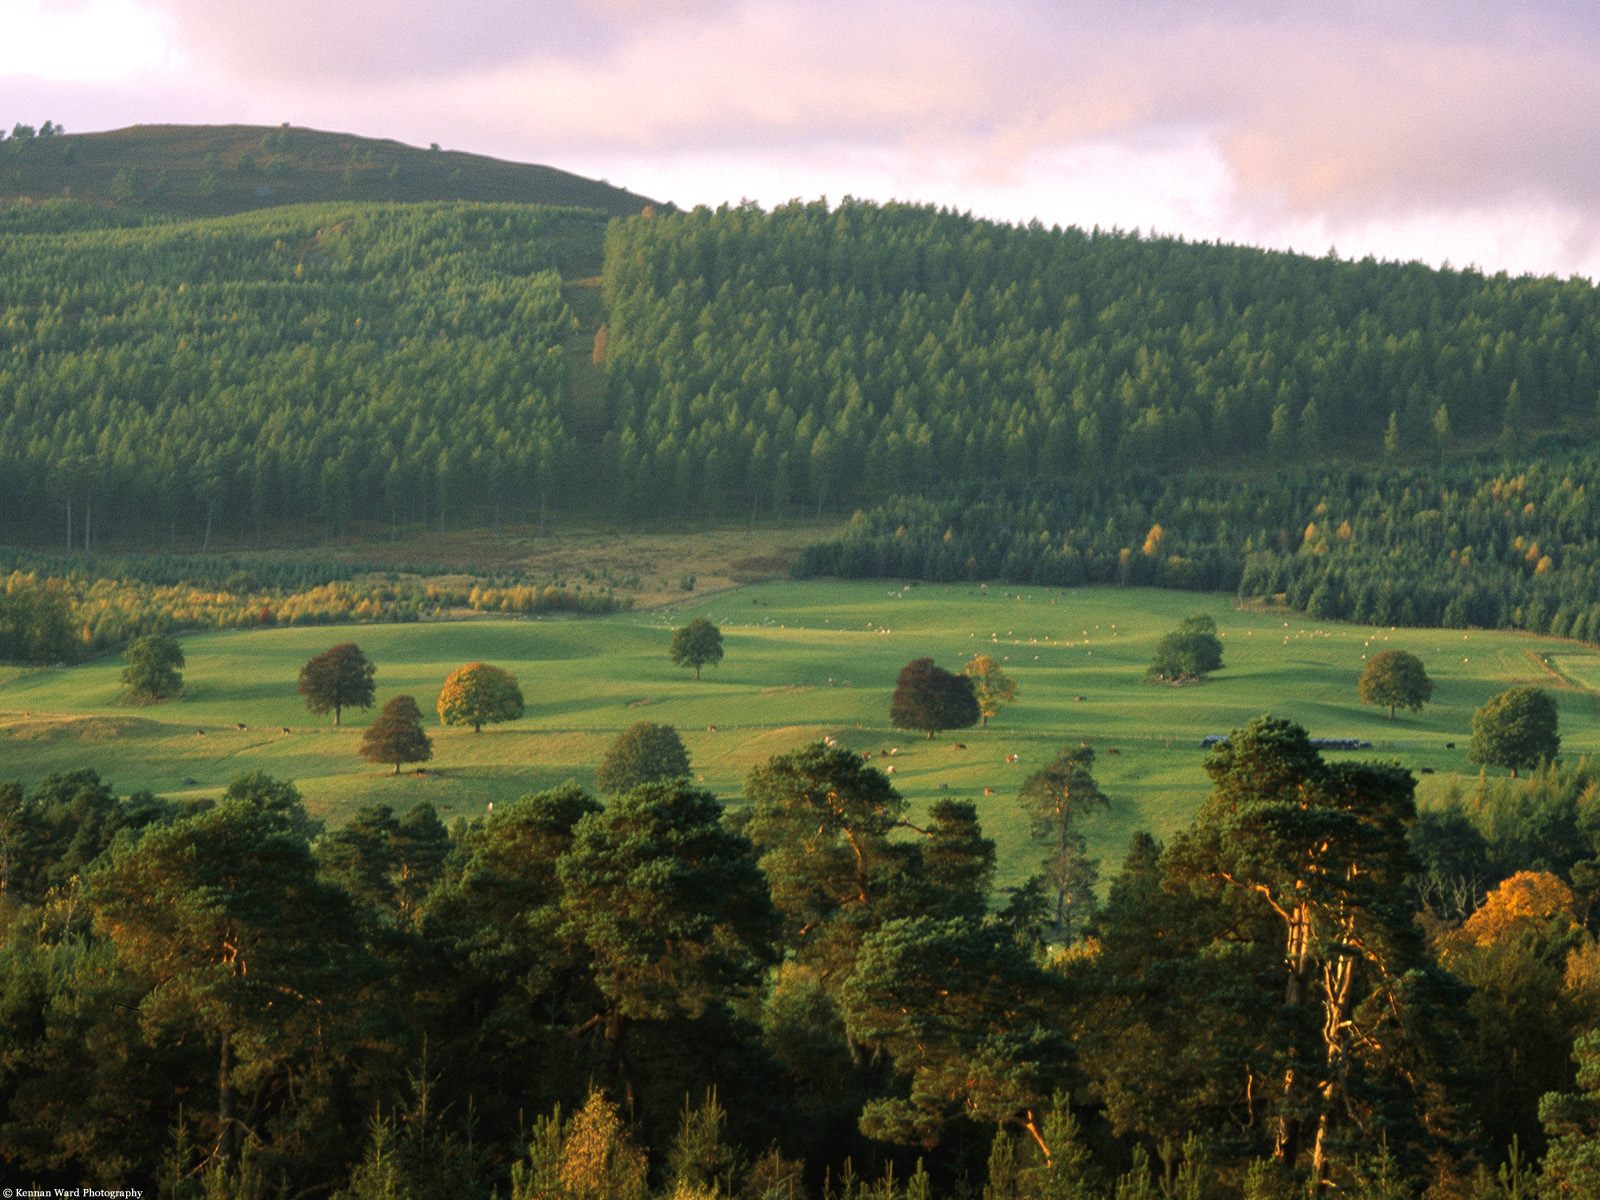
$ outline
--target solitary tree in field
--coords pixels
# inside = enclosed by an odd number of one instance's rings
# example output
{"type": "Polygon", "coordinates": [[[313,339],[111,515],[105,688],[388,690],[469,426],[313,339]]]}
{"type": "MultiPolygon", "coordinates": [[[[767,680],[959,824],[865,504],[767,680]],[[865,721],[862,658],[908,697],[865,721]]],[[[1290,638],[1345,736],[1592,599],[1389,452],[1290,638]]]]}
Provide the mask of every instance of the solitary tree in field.
{"type": "Polygon", "coordinates": [[[130,698],[141,701],[154,701],[177,696],[182,690],[181,670],[185,665],[185,656],[177,640],[164,634],[153,634],[134,639],[127,651],[128,664],[120,677],[127,686],[130,698]]]}
{"type": "Polygon", "coordinates": [[[968,661],[963,667],[962,674],[971,680],[983,724],[986,728],[989,719],[997,714],[1001,706],[1014,700],[1017,694],[1017,684],[991,656],[980,654],[968,661]]]}
{"type": "Polygon", "coordinates": [[[394,763],[394,773],[398,775],[401,763],[418,763],[428,761],[432,756],[431,740],[424,730],[420,710],[411,695],[399,695],[388,702],[377,719],[364,732],[360,750],[361,757],[368,762],[394,763]]]}
{"type": "Polygon", "coordinates": [[[1547,692],[1530,686],[1512,688],[1493,697],[1474,713],[1469,760],[1479,764],[1507,767],[1515,779],[1519,768],[1532,767],[1555,756],[1559,749],[1558,722],[1556,704],[1547,692]]]}
{"type": "Polygon", "coordinates": [[[1174,683],[1205,678],[1206,674],[1222,667],[1222,647],[1216,632],[1216,623],[1211,617],[1202,614],[1183,620],[1178,629],[1164,637],[1158,646],[1149,671],[1150,677],[1174,683]]]}
{"type": "Polygon", "coordinates": [[[1388,706],[1389,720],[1393,720],[1396,706],[1418,712],[1431,697],[1433,685],[1421,661],[1414,654],[1401,650],[1388,650],[1373,656],[1367,662],[1358,681],[1358,693],[1363,704],[1388,706]]]}
{"type": "Polygon", "coordinates": [[[672,726],[640,721],[616,736],[597,766],[597,785],[602,792],[618,795],[644,783],[688,777],[690,770],[690,759],[682,740],[672,726]]]}
{"type": "Polygon", "coordinates": [[[676,666],[693,668],[695,680],[699,680],[702,665],[717,665],[723,657],[723,644],[720,629],[704,618],[695,618],[682,628],[675,630],[669,648],[669,655],[676,666]]]}
{"type": "Polygon", "coordinates": [[[897,728],[927,732],[930,739],[940,730],[970,727],[978,722],[980,713],[972,680],[966,676],[953,674],[939,667],[929,658],[919,658],[909,663],[900,671],[890,707],[890,721],[897,728]]]}
{"type": "Polygon", "coordinates": [[[523,697],[513,676],[504,669],[478,662],[461,666],[447,678],[437,702],[437,710],[443,723],[449,725],[471,725],[476,734],[485,723],[497,723],[520,718],[524,711],[523,697]]]}
{"type": "Polygon", "coordinates": [[[309,660],[300,671],[298,689],[305,697],[309,711],[318,715],[333,710],[337,727],[344,707],[370,708],[373,704],[375,667],[355,643],[346,642],[337,645],[309,660]]]}

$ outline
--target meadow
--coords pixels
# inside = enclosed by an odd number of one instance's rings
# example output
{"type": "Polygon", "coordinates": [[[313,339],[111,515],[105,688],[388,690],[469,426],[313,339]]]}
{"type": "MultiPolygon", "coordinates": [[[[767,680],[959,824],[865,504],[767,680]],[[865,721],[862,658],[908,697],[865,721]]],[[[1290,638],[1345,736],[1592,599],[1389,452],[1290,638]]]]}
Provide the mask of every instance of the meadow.
{"type": "Polygon", "coordinates": [[[1086,824],[1092,847],[1113,870],[1135,828],[1169,834],[1185,824],[1208,787],[1199,740],[1267,712],[1300,721],[1315,736],[1361,737],[1374,744],[1359,756],[1393,759],[1419,771],[1425,802],[1478,769],[1466,761],[1472,710],[1494,692],[1522,682],[1548,687],[1560,703],[1563,756],[1599,752],[1600,648],[1515,633],[1363,627],[1315,621],[1297,613],[1236,609],[1231,597],[1156,590],[772,581],[606,618],[478,619],[405,625],[282,629],[187,636],[184,697],[144,708],[120,704],[120,656],[64,669],[0,669],[0,780],[35,781],[53,771],[92,767],[124,792],[145,789],[176,797],[213,794],[240,773],[257,770],[294,780],[316,814],[337,825],[363,804],[433,802],[447,820],[570,778],[592,787],[594,766],[612,736],[639,719],[676,726],[706,787],[737,805],[745,773],[768,757],[825,736],[874,755],[919,812],[943,796],[973,800],[1000,850],[1002,884],[1025,878],[1032,859],[1014,800],[1019,783],[1060,748],[1086,741],[1098,750],[1097,774],[1113,805],[1086,824]],[[294,684],[305,659],[341,640],[355,640],[377,665],[377,702],[411,692],[429,719],[435,756],[424,774],[392,774],[357,757],[361,729],[378,710],[348,712],[342,728],[308,714],[294,684]],[[897,670],[913,657],[929,656],[951,670],[979,652],[993,655],[1017,679],[1019,698],[987,727],[945,733],[933,740],[888,728],[887,710],[897,670]],[[524,719],[481,732],[437,727],[432,706],[446,673],[472,659],[497,663],[516,674],[528,704],[524,719]],[[1156,640],[1196,611],[1214,616],[1225,646],[1225,667],[1205,683],[1175,688],[1144,681],[1156,640]],[[1354,690],[1364,654],[1401,647],[1421,656],[1436,686],[1433,702],[1419,714],[1361,707],[1354,690]],[[726,659],[697,683],[665,656],[670,629],[695,615],[723,628],[726,659]]]}

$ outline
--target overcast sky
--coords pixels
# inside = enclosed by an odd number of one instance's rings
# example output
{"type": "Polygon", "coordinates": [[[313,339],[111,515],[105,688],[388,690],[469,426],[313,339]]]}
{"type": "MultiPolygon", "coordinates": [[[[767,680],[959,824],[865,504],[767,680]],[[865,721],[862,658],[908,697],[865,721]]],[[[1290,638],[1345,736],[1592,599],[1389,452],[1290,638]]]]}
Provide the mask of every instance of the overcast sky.
{"type": "Polygon", "coordinates": [[[1600,276],[1600,7],[1591,0],[1344,0],[1343,4],[1221,0],[413,0],[0,0],[0,123],[58,121],[74,133],[149,122],[294,123],[555,165],[681,204],[851,196],[929,201],[1008,220],[1132,227],[1204,238],[1521,271],[1600,276]]]}

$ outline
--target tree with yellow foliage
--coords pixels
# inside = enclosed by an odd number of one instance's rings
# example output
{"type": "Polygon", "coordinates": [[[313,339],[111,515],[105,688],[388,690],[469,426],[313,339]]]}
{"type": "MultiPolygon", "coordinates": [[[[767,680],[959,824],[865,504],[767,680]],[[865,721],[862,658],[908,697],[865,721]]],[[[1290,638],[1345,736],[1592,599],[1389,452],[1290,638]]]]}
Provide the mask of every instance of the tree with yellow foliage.
{"type": "Polygon", "coordinates": [[[472,725],[474,732],[481,732],[481,725],[519,719],[524,711],[523,697],[514,677],[504,669],[480,662],[474,662],[460,667],[448,677],[438,698],[437,709],[442,723],[449,725],[472,725]]]}
{"type": "Polygon", "coordinates": [[[1017,694],[1017,684],[991,656],[981,654],[974,657],[963,666],[961,674],[971,680],[983,726],[987,727],[988,719],[997,715],[1001,706],[1014,700],[1017,694]]]}

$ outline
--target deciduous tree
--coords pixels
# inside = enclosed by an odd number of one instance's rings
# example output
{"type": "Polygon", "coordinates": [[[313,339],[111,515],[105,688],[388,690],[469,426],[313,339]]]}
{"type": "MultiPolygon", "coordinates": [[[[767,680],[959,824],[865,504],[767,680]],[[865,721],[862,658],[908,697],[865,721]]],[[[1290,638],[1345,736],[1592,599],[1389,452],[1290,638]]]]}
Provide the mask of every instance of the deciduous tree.
{"type": "Polygon", "coordinates": [[[400,694],[387,702],[377,719],[364,731],[360,751],[361,757],[368,762],[394,764],[394,773],[398,775],[401,763],[417,763],[429,761],[432,756],[432,744],[423,727],[421,714],[413,696],[400,694]]]}
{"type": "Polygon", "coordinates": [[[335,716],[335,725],[339,726],[343,707],[369,708],[373,704],[375,667],[355,643],[345,642],[334,646],[309,660],[300,671],[298,687],[310,712],[320,715],[331,710],[335,716]]]}
{"type": "Polygon", "coordinates": [[[182,670],[186,663],[181,646],[176,639],[164,634],[149,634],[136,639],[129,646],[127,652],[128,664],[121,676],[131,698],[142,701],[154,701],[178,696],[182,689],[182,670]]]}
{"type": "Polygon", "coordinates": [[[1201,614],[1182,621],[1178,629],[1164,637],[1158,645],[1149,672],[1151,677],[1173,682],[1203,679],[1209,672],[1222,668],[1222,649],[1215,622],[1211,617],[1201,614]]]}
{"type": "Polygon", "coordinates": [[[909,730],[926,731],[930,741],[937,731],[969,727],[979,722],[980,712],[973,681],[966,676],[953,674],[937,666],[931,658],[919,658],[909,663],[900,671],[890,705],[890,720],[895,727],[909,730]]]}
{"type": "Polygon", "coordinates": [[[687,777],[690,772],[690,758],[674,727],[639,721],[622,732],[609,745],[596,768],[596,782],[602,792],[614,794],[625,792],[643,783],[687,777]]]}
{"type": "Polygon", "coordinates": [[[1555,702],[1546,691],[1530,686],[1511,688],[1493,697],[1475,711],[1472,721],[1472,738],[1468,756],[1470,761],[1485,765],[1507,767],[1514,779],[1519,769],[1532,767],[1553,758],[1559,750],[1558,719],[1555,702]]]}
{"type": "Polygon", "coordinates": [[[699,680],[702,666],[719,664],[724,654],[722,634],[719,628],[704,618],[695,618],[685,626],[674,631],[669,647],[669,656],[676,666],[693,668],[695,680],[699,680]]]}
{"type": "Polygon", "coordinates": [[[1387,706],[1389,719],[1393,720],[1396,706],[1418,712],[1432,696],[1433,684],[1419,658],[1405,650],[1386,650],[1369,658],[1358,680],[1358,694],[1363,704],[1387,706]]]}
{"type": "Polygon", "coordinates": [[[976,655],[963,666],[962,674],[972,680],[974,692],[985,728],[990,718],[998,714],[1001,706],[1014,700],[1017,694],[1017,684],[990,655],[976,655]]]}
{"type": "Polygon", "coordinates": [[[449,725],[471,725],[475,732],[481,732],[482,725],[519,719],[524,711],[523,697],[514,677],[504,669],[480,662],[475,662],[460,667],[447,678],[437,701],[437,710],[443,723],[449,725]]]}

